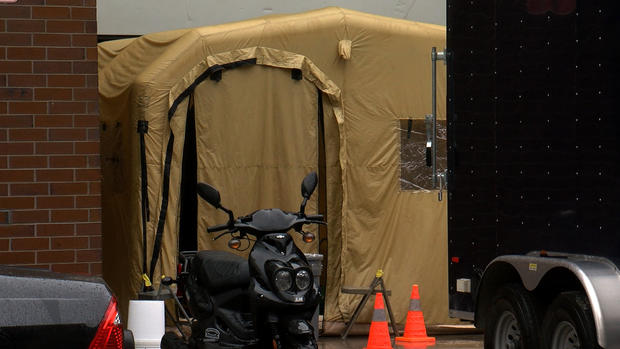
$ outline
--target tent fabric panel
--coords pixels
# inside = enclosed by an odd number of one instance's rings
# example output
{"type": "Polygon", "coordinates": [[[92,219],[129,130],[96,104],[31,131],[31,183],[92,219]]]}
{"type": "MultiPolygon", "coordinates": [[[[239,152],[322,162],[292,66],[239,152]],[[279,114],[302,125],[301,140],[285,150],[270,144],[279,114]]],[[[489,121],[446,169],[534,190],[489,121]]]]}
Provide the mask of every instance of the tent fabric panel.
{"type": "Polygon", "coordinates": [[[342,188],[342,174],[340,165],[339,150],[340,152],[339,127],[333,109],[329,107],[329,102],[324,100],[324,116],[326,163],[325,166],[326,171],[327,213],[326,219],[328,223],[327,238],[327,253],[324,257],[323,264],[326,265],[325,271],[327,274],[324,279],[326,283],[325,288],[325,312],[324,317],[326,321],[336,321],[341,320],[342,316],[338,304],[338,300],[341,284],[341,261],[340,256],[342,245],[342,188]]]}
{"type": "Polygon", "coordinates": [[[139,76],[157,62],[163,54],[189,31],[182,30],[172,32],[149,34],[139,38],[99,44],[99,55],[104,58],[99,62],[99,85],[101,121],[108,125],[122,125],[123,137],[107,135],[105,131],[101,132],[102,149],[103,189],[105,193],[102,200],[103,210],[106,217],[103,224],[104,246],[103,252],[104,266],[104,276],[119,298],[122,314],[127,314],[128,300],[137,296],[142,284],[142,234],[134,236],[134,232],[142,229],[142,223],[135,220],[141,215],[140,174],[139,167],[137,121],[144,120],[149,122],[149,130],[145,135],[150,219],[147,223],[147,266],[151,259],[154,233],[157,225],[158,208],[161,204],[162,165],[164,160],[165,146],[169,132],[168,122],[164,118],[150,117],[157,114],[157,105],[167,111],[166,100],[167,92],[153,93],[153,89],[147,89],[148,82],[140,82],[139,76]],[[121,159],[120,166],[114,162],[117,157],[121,159]],[[132,195],[127,194],[126,186],[130,187],[132,195]],[[119,191],[124,193],[119,195],[109,194],[119,191]],[[130,220],[122,219],[127,214],[130,220]],[[124,143],[117,146],[119,140],[124,143]]]}
{"type": "MultiPolygon", "coordinates": [[[[142,271],[141,243],[142,239],[141,219],[140,168],[139,145],[139,138],[136,129],[136,124],[128,109],[120,109],[116,110],[113,104],[102,104],[101,113],[102,113],[100,131],[102,175],[102,219],[103,275],[115,292],[124,297],[129,297],[139,282],[132,277],[141,275],[142,271]]],[[[126,103],[119,103],[117,107],[126,108],[129,103],[129,98],[125,98],[126,103]]]]}
{"type": "Polygon", "coordinates": [[[257,46],[268,47],[295,53],[307,57],[323,69],[330,79],[338,84],[342,76],[342,69],[332,69],[338,61],[334,61],[332,55],[325,52],[337,52],[337,43],[346,37],[346,29],[344,25],[345,15],[345,10],[337,8],[328,8],[304,13],[262,17],[254,20],[226,24],[220,26],[199,28],[195,29],[203,39],[206,57],[229,51],[257,46]]]}
{"type": "MultiPolygon", "coordinates": [[[[190,39],[189,30],[179,30],[168,32],[148,34],[138,38],[111,41],[98,44],[98,66],[100,81],[105,81],[105,84],[99,84],[99,93],[107,98],[113,98],[136,88],[140,81],[139,77],[146,72],[157,69],[161,64],[161,60],[171,48],[186,45],[190,39]]],[[[143,79],[141,83],[149,83],[149,79],[143,79]]]]}
{"type": "MultiPolygon", "coordinates": [[[[379,21],[375,18],[361,15],[350,18],[347,22],[352,44],[351,58],[347,63],[347,77],[342,89],[345,93],[345,112],[344,133],[346,137],[345,156],[345,201],[341,257],[342,267],[341,285],[363,287],[369,283],[378,269],[384,270],[386,283],[393,293],[393,304],[407,304],[411,284],[418,283],[422,290],[447,289],[447,280],[441,267],[446,263],[444,253],[447,249],[445,215],[445,202],[438,202],[436,192],[401,192],[399,182],[400,141],[397,120],[403,118],[422,118],[431,111],[430,78],[430,52],[432,46],[443,47],[445,34],[438,26],[396,23],[368,32],[369,21],[379,21]],[[395,47],[399,47],[399,55],[392,54],[395,47]],[[431,271],[428,266],[438,266],[431,271]],[[419,269],[422,264],[428,269],[419,269]]],[[[427,291],[425,320],[430,323],[445,323],[447,319],[447,297],[437,297],[437,292],[427,291]]],[[[349,319],[356,305],[355,296],[342,294],[338,303],[344,319],[349,319]]],[[[407,307],[395,307],[395,318],[400,323],[404,323],[407,307]]],[[[361,321],[369,321],[372,309],[368,306],[360,317],[361,321]]],[[[445,95],[445,86],[439,86],[440,94],[445,95]]],[[[440,76],[445,73],[439,67],[440,76]]],[[[439,113],[445,113],[440,107],[439,113]]]]}
{"type": "Polygon", "coordinates": [[[103,45],[98,45],[98,68],[100,72],[126,48],[133,43],[136,38],[126,38],[128,39],[112,40],[103,45]]]}

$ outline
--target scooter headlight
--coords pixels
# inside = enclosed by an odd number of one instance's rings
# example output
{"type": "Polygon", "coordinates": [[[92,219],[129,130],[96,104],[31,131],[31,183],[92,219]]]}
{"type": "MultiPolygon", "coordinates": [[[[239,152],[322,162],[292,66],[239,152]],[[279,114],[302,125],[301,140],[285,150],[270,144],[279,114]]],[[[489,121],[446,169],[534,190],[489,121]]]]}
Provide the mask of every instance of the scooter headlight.
{"type": "Polygon", "coordinates": [[[279,291],[285,291],[289,290],[292,286],[293,281],[293,277],[290,271],[284,270],[280,270],[275,273],[274,278],[274,283],[276,287],[279,291]]]}
{"type": "Polygon", "coordinates": [[[296,275],[295,280],[296,285],[299,290],[305,290],[309,288],[312,282],[312,277],[309,271],[304,269],[297,271],[296,275]]]}

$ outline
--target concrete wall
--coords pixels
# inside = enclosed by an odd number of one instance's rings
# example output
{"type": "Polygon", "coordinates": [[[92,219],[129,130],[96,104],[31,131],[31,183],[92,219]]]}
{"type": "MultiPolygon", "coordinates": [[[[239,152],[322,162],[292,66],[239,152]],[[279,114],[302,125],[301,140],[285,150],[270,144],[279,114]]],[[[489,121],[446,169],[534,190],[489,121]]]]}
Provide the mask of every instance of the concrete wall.
{"type": "Polygon", "coordinates": [[[129,35],[150,33],[174,29],[211,25],[243,20],[269,14],[292,13],[331,6],[336,6],[369,13],[410,20],[445,25],[446,2],[442,0],[286,0],[262,0],[258,1],[238,0],[217,1],[211,0],[106,0],[97,2],[98,10],[98,33],[102,35],[129,35]]]}

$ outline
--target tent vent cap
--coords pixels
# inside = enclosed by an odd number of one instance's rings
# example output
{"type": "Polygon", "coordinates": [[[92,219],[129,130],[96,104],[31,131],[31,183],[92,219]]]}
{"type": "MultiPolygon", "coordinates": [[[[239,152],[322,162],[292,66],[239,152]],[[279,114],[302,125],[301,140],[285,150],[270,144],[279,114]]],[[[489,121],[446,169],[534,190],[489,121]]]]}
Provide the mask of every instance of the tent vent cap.
{"type": "Polygon", "coordinates": [[[351,53],[352,41],[350,40],[340,40],[338,46],[338,51],[341,58],[345,60],[349,60],[351,57],[351,53]]]}

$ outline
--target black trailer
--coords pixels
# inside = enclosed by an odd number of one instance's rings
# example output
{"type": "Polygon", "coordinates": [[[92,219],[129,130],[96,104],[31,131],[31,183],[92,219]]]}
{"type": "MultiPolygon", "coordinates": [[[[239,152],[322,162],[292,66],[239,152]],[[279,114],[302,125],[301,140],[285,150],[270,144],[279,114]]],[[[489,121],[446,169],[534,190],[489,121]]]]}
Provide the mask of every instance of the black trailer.
{"type": "Polygon", "coordinates": [[[448,68],[447,120],[448,138],[448,184],[449,288],[451,316],[474,321],[477,327],[485,329],[485,348],[620,348],[620,155],[619,70],[620,14],[617,0],[447,0],[447,58],[448,68]]]}

